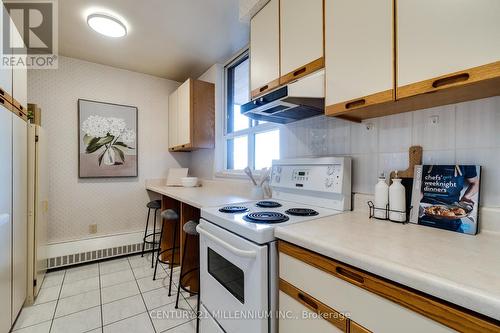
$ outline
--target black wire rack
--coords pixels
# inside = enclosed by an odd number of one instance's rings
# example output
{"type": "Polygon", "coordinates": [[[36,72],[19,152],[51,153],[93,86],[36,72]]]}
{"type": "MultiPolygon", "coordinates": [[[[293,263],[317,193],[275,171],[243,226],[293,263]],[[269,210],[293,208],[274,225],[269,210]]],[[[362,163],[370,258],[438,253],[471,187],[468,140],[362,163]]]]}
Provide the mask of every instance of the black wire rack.
{"type": "Polygon", "coordinates": [[[391,222],[405,224],[409,222],[409,218],[411,210],[414,207],[410,206],[406,211],[393,210],[389,209],[389,204],[387,204],[385,208],[375,207],[374,203],[372,201],[368,201],[367,203],[369,207],[369,216],[370,220],[372,218],[380,220],[386,220],[391,222]],[[405,220],[403,221],[390,220],[390,212],[405,214],[405,220]],[[377,217],[375,213],[377,211],[383,211],[383,218],[381,217],[377,217]]]}

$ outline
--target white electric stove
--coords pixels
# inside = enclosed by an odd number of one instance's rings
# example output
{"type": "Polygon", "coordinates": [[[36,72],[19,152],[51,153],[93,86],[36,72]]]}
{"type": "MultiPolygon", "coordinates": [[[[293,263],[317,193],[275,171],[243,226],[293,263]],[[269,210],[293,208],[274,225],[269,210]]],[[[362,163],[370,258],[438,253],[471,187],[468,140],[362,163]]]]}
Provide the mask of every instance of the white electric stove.
{"type": "Polygon", "coordinates": [[[341,213],[351,209],[351,159],[347,157],[325,157],[317,158],[292,159],[273,161],[271,177],[272,199],[245,202],[218,207],[202,208],[200,223],[197,229],[200,234],[200,270],[202,311],[209,314],[201,318],[201,333],[221,332],[232,333],[246,333],[276,332],[276,319],[274,315],[277,309],[278,281],[277,262],[278,258],[274,228],[294,223],[305,223],[312,220],[341,213]]]}

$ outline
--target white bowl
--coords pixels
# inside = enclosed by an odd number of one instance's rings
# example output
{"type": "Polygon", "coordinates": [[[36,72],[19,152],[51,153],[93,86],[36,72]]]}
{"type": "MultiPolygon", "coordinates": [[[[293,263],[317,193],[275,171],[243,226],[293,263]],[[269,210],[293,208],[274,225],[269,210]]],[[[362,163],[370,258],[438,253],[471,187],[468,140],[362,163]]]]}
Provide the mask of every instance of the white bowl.
{"type": "Polygon", "coordinates": [[[181,180],[182,186],[185,187],[193,187],[197,186],[198,181],[198,177],[182,177],[181,180]]]}

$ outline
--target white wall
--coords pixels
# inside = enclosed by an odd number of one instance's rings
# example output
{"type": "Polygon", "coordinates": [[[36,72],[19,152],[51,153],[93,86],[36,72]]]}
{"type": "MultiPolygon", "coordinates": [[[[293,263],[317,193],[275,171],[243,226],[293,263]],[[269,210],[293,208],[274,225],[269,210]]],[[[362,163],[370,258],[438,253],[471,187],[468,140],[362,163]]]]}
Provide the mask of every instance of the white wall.
{"type": "Polygon", "coordinates": [[[60,57],[58,70],[33,70],[28,73],[28,90],[29,102],[39,104],[42,109],[42,123],[48,133],[50,170],[49,213],[49,242],[55,242],[86,238],[94,235],[89,235],[89,224],[98,223],[98,235],[108,235],[143,230],[147,212],[145,205],[149,199],[144,184],[146,179],[155,178],[164,178],[169,167],[188,166],[190,154],[169,154],[168,149],[168,96],[180,83],[151,76],[65,57],[60,57]],[[77,100],[80,98],[136,106],[138,107],[138,132],[139,174],[138,178],[114,179],[78,179],[78,143],[77,100]]]}

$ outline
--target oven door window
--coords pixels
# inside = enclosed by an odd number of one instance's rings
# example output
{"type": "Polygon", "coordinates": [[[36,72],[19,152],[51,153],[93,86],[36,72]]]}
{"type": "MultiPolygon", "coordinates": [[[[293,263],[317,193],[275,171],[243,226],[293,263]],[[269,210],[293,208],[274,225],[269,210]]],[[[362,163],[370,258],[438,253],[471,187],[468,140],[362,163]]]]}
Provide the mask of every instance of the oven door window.
{"type": "Polygon", "coordinates": [[[239,268],[221,256],[209,247],[208,250],[208,272],[237,299],[244,305],[244,272],[239,268]]]}

